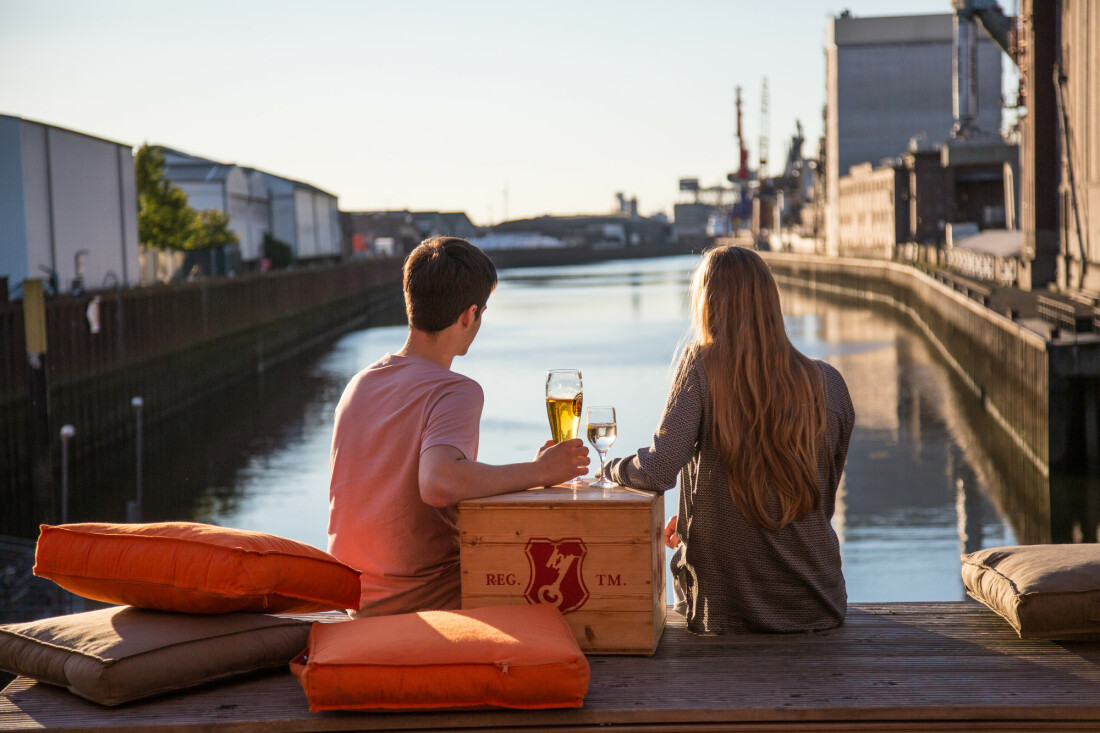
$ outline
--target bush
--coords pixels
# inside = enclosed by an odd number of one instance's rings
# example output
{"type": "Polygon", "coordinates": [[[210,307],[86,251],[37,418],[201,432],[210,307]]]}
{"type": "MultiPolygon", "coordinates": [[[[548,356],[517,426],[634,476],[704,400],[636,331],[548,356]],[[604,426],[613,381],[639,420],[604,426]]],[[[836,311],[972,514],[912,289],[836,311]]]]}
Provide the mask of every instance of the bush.
{"type": "Polygon", "coordinates": [[[284,269],[290,266],[293,261],[293,252],[290,245],[274,237],[269,233],[265,233],[262,244],[263,252],[263,257],[270,261],[273,269],[284,269]]]}

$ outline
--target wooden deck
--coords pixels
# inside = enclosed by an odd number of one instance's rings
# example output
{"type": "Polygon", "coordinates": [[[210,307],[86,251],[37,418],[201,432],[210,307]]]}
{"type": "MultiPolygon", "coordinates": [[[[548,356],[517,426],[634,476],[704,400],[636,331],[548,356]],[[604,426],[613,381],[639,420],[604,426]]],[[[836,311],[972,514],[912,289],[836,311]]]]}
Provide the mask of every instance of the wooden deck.
{"type": "Polygon", "coordinates": [[[532,712],[500,710],[429,713],[309,713],[303,692],[289,673],[278,673],[111,709],[88,703],[63,691],[19,677],[0,696],[0,730],[23,729],[214,732],[485,729],[576,730],[694,730],[781,731],[809,728],[820,730],[1100,730],[1100,643],[1021,641],[1007,624],[975,602],[907,604],[854,604],[843,628],[814,634],[701,637],[687,633],[682,618],[673,614],[654,657],[590,656],[591,686],[583,709],[532,712]]]}

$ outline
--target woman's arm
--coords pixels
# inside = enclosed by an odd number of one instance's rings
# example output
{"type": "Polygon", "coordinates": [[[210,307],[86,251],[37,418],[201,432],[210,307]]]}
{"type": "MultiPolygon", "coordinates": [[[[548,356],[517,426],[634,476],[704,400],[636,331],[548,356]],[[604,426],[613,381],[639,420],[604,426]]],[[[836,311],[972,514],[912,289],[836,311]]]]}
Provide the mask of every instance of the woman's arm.
{"type": "Polygon", "coordinates": [[[839,483],[845,464],[851,435],[854,429],[855,417],[854,407],[844,378],[836,368],[826,362],[820,362],[822,366],[822,375],[826,382],[826,406],[828,411],[836,416],[838,433],[835,446],[832,447],[831,463],[829,467],[834,481],[839,483]]]}
{"type": "Polygon", "coordinates": [[[702,370],[696,366],[696,357],[686,350],[679,363],[674,381],[666,402],[666,406],[650,447],[641,449],[633,457],[614,459],[609,463],[606,472],[609,477],[622,485],[634,488],[663,492],[675,486],[679,472],[695,456],[704,410],[704,391],[700,381],[702,370]]]}
{"type": "Polygon", "coordinates": [[[845,382],[841,376],[840,380],[841,390],[839,409],[840,419],[840,435],[833,459],[834,463],[835,476],[840,477],[845,465],[851,435],[854,429],[855,415],[853,404],[845,382]]]}

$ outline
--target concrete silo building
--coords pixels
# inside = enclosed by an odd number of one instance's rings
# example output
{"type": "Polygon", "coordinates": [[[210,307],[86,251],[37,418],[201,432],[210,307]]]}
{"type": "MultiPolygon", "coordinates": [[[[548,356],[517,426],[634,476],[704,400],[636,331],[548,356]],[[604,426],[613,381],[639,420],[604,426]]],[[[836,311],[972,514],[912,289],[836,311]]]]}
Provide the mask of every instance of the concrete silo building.
{"type": "MultiPolygon", "coordinates": [[[[894,159],[906,152],[913,137],[922,138],[930,143],[950,140],[953,124],[953,13],[928,15],[857,17],[846,14],[828,20],[826,30],[826,158],[827,162],[826,249],[831,254],[843,254],[838,205],[840,193],[839,181],[853,166],[869,162],[876,166],[884,159],[894,159]]],[[[976,55],[978,74],[978,114],[973,124],[980,132],[997,135],[1001,119],[1002,50],[984,34],[980,34],[976,55]]]]}

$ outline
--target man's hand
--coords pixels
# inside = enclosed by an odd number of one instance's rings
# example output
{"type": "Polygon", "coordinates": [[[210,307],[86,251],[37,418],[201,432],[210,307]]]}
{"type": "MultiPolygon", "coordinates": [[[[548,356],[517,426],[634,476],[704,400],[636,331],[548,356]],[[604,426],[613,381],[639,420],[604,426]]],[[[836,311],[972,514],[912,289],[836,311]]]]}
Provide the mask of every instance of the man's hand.
{"type": "Polygon", "coordinates": [[[676,529],[678,515],[673,515],[668,522],[664,530],[664,539],[666,547],[671,549],[675,549],[682,543],[678,535],[676,529]]]}
{"type": "Polygon", "coordinates": [[[545,478],[544,485],[548,486],[560,484],[587,473],[587,467],[590,463],[589,451],[581,439],[572,439],[556,444],[549,440],[540,449],[534,462],[544,474],[545,478]]]}

